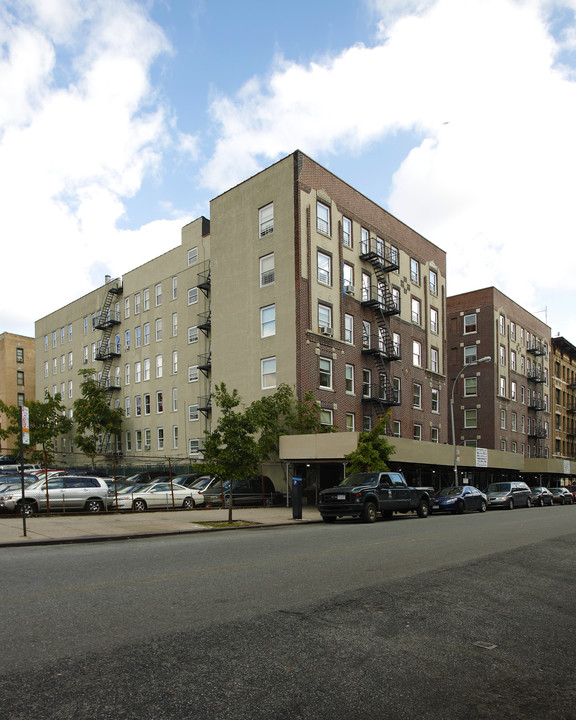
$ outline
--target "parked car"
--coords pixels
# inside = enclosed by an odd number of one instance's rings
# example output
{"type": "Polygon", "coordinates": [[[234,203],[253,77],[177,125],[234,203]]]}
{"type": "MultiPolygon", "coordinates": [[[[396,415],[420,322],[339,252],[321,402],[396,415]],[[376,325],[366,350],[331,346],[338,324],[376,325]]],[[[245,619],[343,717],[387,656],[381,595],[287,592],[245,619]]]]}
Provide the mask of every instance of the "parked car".
{"type": "MultiPolygon", "coordinates": [[[[185,487],[195,487],[196,482],[200,476],[196,473],[197,474],[190,474],[173,476],[172,481],[177,484],[181,485],[185,487]]],[[[166,479],[169,481],[169,478],[166,479]]]]}
{"type": "Polygon", "coordinates": [[[204,475],[206,476],[201,476],[190,486],[204,493],[205,492],[215,487],[220,487],[220,478],[214,476],[204,475]]]}
{"type": "Polygon", "coordinates": [[[487,496],[477,488],[473,486],[443,487],[435,496],[432,507],[434,512],[444,511],[448,511],[454,514],[458,513],[462,513],[466,510],[473,510],[483,512],[487,511],[487,496]]]}
{"type": "Polygon", "coordinates": [[[488,487],[486,492],[488,500],[488,508],[493,509],[498,508],[513,509],[516,507],[531,507],[532,503],[532,496],[530,488],[525,482],[519,481],[505,482],[491,483],[488,487]]]}
{"type": "Polygon", "coordinates": [[[168,482],[156,482],[146,486],[136,485],[124,488],[118,492],[118,510],[132,510],[136,512],[142,512],[148,509],[171,509],[176,506],[185,509],[190,509],[198,505],[204,504],[204,496],[198,491],[176,484],[168,482]]]}
{"type": "Polygon", "coordinates": [[[562,487],[558,488],[552,488],[551,491],[555,503],[564,505],[567,504],[573,504],[574,500],[573,495],[567,487],[562,487]]]}
{"type": "Polygon", "coordinates": [[[146,485],[151,483],[159,478],[164,478],[169,477],[170,473],[166,468],[161,469],[154,469],[143,471],[122,479],[122,481],[131,484],[141,484],[146,485]]]}
{"type": "Polygon", "coordinates": [[[20,513],[23,504],[26,515],[30,515],[46,510],[49,504],[50,509],[56,511],[64,511],[85,510],[92,513],[98,513],[107,508],[110,502],[108,484],[104,479],[96,477],[80,476],[62,476],[48,480],[39,480],[25,488],[23,498],[21,489],[16,490],[0,495],[0,509],[20,513]]]}
{"type": "Polygon", "coordinates": [[[535,487],[531,489],[532,497],[532,503],[536,506],[553,505],[553,495],[548,488],[544,487],[535,487]]]}
{"type": "Polygon", "coordinates": [[[576,485],[570,485],[566,487],[572,494],[574,499],[576,500],[576,485]]]}
{"type": "Polygon", "coordinates": [[[277,492],[271,479],[266,476],[254,476],[243,480],[233,480],[231,486],[229,482],[224,482],[221,487],[220,481],[214,482],[208,490],[203,491],[206,505],[229,506],[231,501],[234,506],[246,506],[263,505],[268,506],[281,504],[283,500],[283,493],[277,492]]]}

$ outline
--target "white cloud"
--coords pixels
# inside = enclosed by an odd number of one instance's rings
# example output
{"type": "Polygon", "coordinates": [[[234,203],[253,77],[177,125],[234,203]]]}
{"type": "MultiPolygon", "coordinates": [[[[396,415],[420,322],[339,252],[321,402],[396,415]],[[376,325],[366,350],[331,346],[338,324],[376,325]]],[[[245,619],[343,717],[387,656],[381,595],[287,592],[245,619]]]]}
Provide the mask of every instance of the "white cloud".
{"type": "Polygon", "coordinates": [[[135,255],[142,262],[178,244],[181,221],[150,223],[139,232],[120,231],[117,224],[124,214],[124,201],[138,191],[145,176],[155,171],[166,146],[174,141],[168,113],[156,97],[148,76],[155,60],[171,50],[161,30],[149,20],[140,7],[128,0],[95,0],[71,3],[60,0],[21,0],[8,8],[0,20],[0,192],[3,199],[0,226],[3,243],[3,281],[1,285],[0,322],[1,330],[33,334],[31,319],[50,311],[89,291],[94,285],[91,268],[106,266],[106,271],[115,276],[133,267],[135,255]],[[17,297],[18,317],[14,312],[17,297]]]}
{"type": "Polygon", "coordinates": [[[381,42],[373,47],[353,46],[334,58],[304,66],[277,60],[268,78],[250,80],[234,98],[217,97],[211,109],[220,129],[219,141],[202,177],[206,185],[219,192],[297,147],[315,157],[361,150],[399,130],[412,131],[421,139],[397,169],[388,206],[392,212],[448,252],[450,294],[493,284],[532,312],[548,306],[548,323],[576,341],[576,325],[564,300],[555,294],[559,285],[576,274],[572,205],[576,192],[576,146],[573,129],[576,119],[576,86],[572,79],[573,70],[556,63],[573,31],[574,0],[441,0],[373,1],[371,6],[382,9],[381,42]],[[552,29],[551,16],[564,12],[564,27],[552,29]]]}

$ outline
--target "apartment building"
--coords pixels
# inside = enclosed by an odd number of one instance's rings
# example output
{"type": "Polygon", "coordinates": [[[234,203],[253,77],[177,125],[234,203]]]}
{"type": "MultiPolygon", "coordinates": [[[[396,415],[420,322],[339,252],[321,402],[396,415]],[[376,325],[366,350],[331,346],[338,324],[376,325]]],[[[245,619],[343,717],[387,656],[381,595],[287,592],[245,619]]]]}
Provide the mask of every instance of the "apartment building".
{"type": "MultiPolygon", "coordinates": [[[[26,401],[35,400],[35,361],[34,342],[33,338],[5,332],[0,335],[0,399],[8,405],[25,405],[26,401]]],[[[0,439],[0,451],[9,453],[14,447],[14,441],[9,439],[5,440],[0,439]]],[[[7,420],[4,414],[0,412],[0,427],[6,427],[7,420]]]]}
{"type": "Polygon", "coordinates": [[[553,443],[552,451],[554,457],[564,460],[576,460],[576,347],[563,337],[553,337],[552,342],[552,376],[553,390],[552,399],[553,429],[552,433],[553,443]]]}
{"type": "MultiPolygon", "coordinates": [[[[210,396],[213,385],[222,382],[238,391],[245,403],[274,391],[283,382],[292,387],[300,399],[310,390],[320,403],[322,423],[340,431],[356,431],[370,428],[390,408],[396,437],[438,443],[448,442],[446,386],[446,260],[444,252],[298,150],[212,200],[209,220],[201,217],[183,228],[181,245],[116,279],[106,278],[104,285],[36,322],[37,384],[39,394],[60,392],[68,408],[80,394],[79,368],[95,368],[114,405],[124,410],[123,434],[114,450],[147,463],[161,458],[200,458],[203,438],[217,415],[210,396]]],[[[59,439],[60,452],[73,452],[72,437],[59,439]]]]}
{"type": "Polygon", "coordinates": [[[455,437],[458,445],[487,448],[520,455],[526,458],[547,458],[551,456],[551,396],[552,388],[550,374],[551,343],[550,328],[495,288],[491,287],[448,297],[447,302],[448,332],[448,372],[453,384],[455,437]],[[478,359],[491,357],[491,361],[477,364],[478,359]]]}

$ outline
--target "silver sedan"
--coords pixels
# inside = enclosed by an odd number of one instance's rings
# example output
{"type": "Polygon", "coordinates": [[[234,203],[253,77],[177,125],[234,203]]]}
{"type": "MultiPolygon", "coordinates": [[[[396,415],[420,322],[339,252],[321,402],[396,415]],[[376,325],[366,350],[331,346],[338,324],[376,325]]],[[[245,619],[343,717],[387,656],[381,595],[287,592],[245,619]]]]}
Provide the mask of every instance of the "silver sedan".
{"type": "Polygon", "coordinates": [[[175,483],[171,485],[169,482],[158,482],[143,486],[135,485],[123,488],[117,493],[118,510],[132,510],[136,512],[142,512],[148,509],[169,509],[176,508],[191,509],[198,505],[204,504],[204,496],[198,491],[175,483]]]}

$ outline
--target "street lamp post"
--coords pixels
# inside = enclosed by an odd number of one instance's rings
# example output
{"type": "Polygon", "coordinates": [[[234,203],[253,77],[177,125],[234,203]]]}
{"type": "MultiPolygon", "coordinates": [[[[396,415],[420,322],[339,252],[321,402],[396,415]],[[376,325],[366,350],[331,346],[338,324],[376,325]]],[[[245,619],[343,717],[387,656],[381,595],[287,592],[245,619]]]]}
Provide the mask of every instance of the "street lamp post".
{"type": "Polygon", "coordinates": [[[465,369],[475,366],[481,363],[491,361],[491,356],[485,356],[473,362],[465,364],[460,370],[454,380],[452,385],[450,406],[451,414],[451,427],[452,431],[453,453],[454,485],[458,488],[457,447],[454,422],[454,392],[457,381],[465,369]]]}

